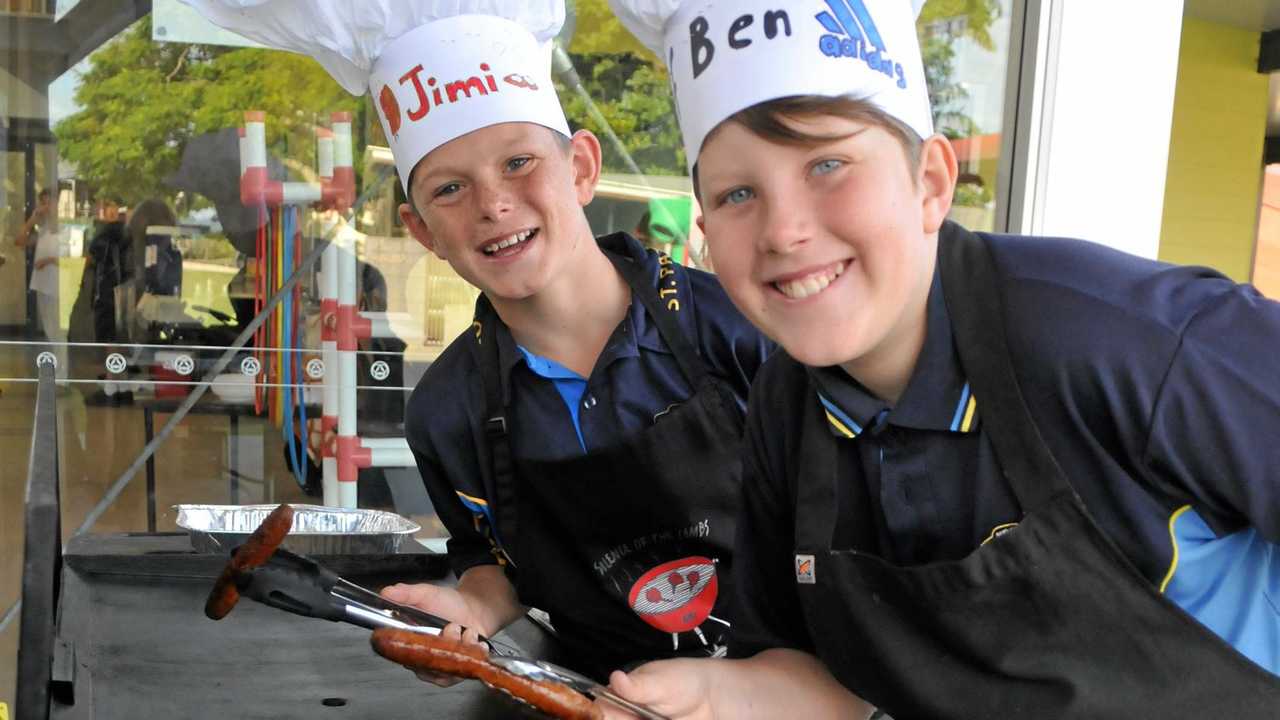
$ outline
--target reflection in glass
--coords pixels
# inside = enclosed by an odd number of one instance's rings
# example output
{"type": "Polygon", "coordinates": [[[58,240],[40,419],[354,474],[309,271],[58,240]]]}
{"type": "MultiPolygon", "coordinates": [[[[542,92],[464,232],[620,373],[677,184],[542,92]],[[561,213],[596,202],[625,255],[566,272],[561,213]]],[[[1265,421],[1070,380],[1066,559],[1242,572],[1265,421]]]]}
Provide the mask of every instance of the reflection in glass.
{"type": "Polygon", "coordinates": [[[951,139],[959,163],[959,176],[950,216],[971,230],[997,230],[997,206],[1005,200],[997,197],[997,176],[1003,148],[1001,131],[1004,124],[1004,85],[1009,56],[1011,0],[929,0],[921,10],[917,27],[936,130],[951,139]]]}

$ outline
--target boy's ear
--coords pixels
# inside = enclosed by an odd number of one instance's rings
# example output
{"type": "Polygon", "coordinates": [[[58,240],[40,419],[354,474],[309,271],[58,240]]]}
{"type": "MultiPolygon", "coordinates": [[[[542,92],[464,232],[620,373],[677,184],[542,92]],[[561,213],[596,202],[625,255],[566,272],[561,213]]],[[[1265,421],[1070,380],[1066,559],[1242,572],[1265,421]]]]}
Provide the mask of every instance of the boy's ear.
{"type": "Polygon", "coordinates": [[[940,134],[935,134],[925,140],[921,146],[917,182],[922,191],[922,211],[923,229],[926,234],[934,233],[939,230],[950,209],[958,175],[958,166],[954,150],[947,138],[940,134]]]}
{"type": "Polygon", "coordinates": [[[443,260],[447,260],[437,248],[434,236],[425,222],[409,203],[401,203],[398,208],[399,217],[411,236],[425,248],[443,260]]]}
{"type": "Polygon", "coordinates": [[[570,141],[574,185],[578,204],[584,207],[593,200],[602,167],[602,151],[600,143],[594,134],[584,129],[576,132],[570,141]]]}

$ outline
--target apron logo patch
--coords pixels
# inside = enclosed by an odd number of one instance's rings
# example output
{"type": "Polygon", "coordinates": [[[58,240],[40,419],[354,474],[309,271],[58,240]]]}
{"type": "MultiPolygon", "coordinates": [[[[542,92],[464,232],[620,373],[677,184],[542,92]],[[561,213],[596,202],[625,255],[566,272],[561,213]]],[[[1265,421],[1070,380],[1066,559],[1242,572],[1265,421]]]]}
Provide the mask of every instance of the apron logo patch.
{"type": "Polygon", "coordinates": [[[708,618],[718,595],[718,585],[715,562],[707,557],[695,556],[665,563],[649,570],[634,583],[629,594],[628,601],[633,611],[654,628],[667,633],[678,633],[694,630],[708,618]]]}
{"type": "Polygon", "coordinates": [[[795,566],[796,580],[798,584],[816,584],[815,569],[815,556],[807,554],[797,554],[795,557],[795,566]]]}

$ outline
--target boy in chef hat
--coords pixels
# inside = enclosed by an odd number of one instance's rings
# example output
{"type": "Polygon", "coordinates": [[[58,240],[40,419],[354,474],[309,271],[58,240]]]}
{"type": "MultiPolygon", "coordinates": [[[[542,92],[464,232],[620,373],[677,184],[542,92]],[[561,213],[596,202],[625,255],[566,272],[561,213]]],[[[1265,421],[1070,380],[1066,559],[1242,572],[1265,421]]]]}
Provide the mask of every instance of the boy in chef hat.
{"type": "Polygon", "coordinates": [[[622,21],[667,62],[713,264],[737,306],[783,348],[760,372],[751,396],[731,660],[658,662],[612,678],[616,691],[674,717],[856,717],[868,711],[855,694],[895,717],[1273,717],[1280,700],[1280,618],[1275,605],[1280,569],[1280,450],[1273,438],[1280,416],[1280,306],[1210,270],[1169,266],[1080,241],[974,234],[946,220],[958,171],[951,145],[933,132],[911,5],[905,0],[610,0],[622,21]]]}
{"type": "Polygon", "coordinates": [[[597,674],[645,659],[721,653],[728,624],[720,582],[729,569],[740,467],[741,431],[748,387],[771,346],[735,309],[712,275],[682,268],[623,234],[594,239],[582,209],[592,198],[602,163],[600,145],[589,131],[570,132],[552,86],[549,44],[564,20],[563,0],[325,2],[296,0],[188,0],[215,22],[266,44],[313,55],[352,93],[371,92],[410,201],[398,210],[411,235],[482,291],[472,329],[451,344],[428,371],[409,400],[405,431],[437,513],[450,532],[449,555],[460,580],[456,589],[425,585],[391,587],[385,596],[418,607],[485,635],[493,635],[533,606],[548,612],[572,664],[597,674]]]}

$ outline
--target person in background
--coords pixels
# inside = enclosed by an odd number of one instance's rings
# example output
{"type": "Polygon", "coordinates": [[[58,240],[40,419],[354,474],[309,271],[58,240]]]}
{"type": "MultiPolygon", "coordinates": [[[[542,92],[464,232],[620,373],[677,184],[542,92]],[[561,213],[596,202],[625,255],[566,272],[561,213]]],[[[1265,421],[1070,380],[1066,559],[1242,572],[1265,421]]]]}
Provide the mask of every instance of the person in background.
{"type": "Polygon", "coordinates": [[[611,0],[623,21],[669,63],[683,135],[715,267],[736,305],[781,346],[753,385],[747,428],[744,515],[738,526],[735,622],[727,660],[664,660],[612,678],[615,691],[676,718],[864,717],[872,704],[896,718],[1275,718],[1280,707],[1280,445],[1280,305],[1210,269],[1167,265],[1083,241],[973,233],[947,220],[958,175],[953,147],[933,127],[911,3],[903,1],[611,0]]]}
{"type": "Polygon", "coordinates": [[[36,206],[20,228],[15,240],[17,247],[33,249],[33,262],[29,288],[35,295],[40,326],[46,341],[53,344],[51,348],[58,362],[57,376],[61,379],[66,379],[68,368],[66,338],[62,332],[59,308],[59,280],[58,265],[61,254],[61,234],[58,229],[56,208],[49,188],[38,191],[36,206]]]}
{"type": "Polygon", "coordinates": [[[95,230],[87,251],[94,273],[94,292],[91,305],[95,342],[113,342],[116,338],[115,315],[115,289],[118,284],[131,275],[132,267],[128,251],[128,240],[125,230],[125,221],[118,196],[104,194],[99,197],[95,210],[95,230]]]}

